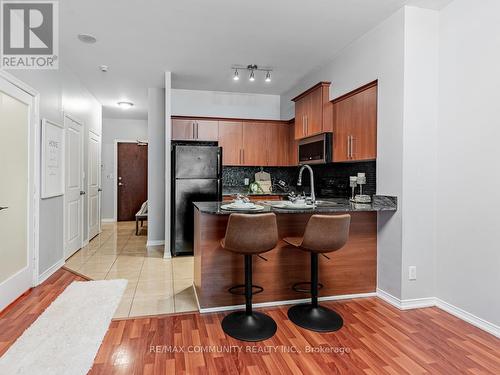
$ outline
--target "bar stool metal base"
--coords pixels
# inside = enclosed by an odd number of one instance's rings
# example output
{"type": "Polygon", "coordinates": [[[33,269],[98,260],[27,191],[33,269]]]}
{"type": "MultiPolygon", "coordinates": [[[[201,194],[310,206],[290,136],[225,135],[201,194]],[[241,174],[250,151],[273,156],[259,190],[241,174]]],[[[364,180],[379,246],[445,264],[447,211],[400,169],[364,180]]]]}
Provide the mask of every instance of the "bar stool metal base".
{"type": "Polygon", "coordinates": [[[288,318],[295,324],[306,329],[319,332],[330,332],[339,330],[343,325],[343,319],[337,312],[322,306],[314,306],[311,304],[301,304],[291,307],[288,311],[288,318]]]}
{"type": "Polygon", "coordinates": [[[267,315],[259,312],[253,312],[249,315],[244,311],[236,311],[224,317],[222,324],[223,331],[230,336],[239,340],[252,342],[265,340],[272,337],[276,332],[277,326],[274,320],[267,315]]]}

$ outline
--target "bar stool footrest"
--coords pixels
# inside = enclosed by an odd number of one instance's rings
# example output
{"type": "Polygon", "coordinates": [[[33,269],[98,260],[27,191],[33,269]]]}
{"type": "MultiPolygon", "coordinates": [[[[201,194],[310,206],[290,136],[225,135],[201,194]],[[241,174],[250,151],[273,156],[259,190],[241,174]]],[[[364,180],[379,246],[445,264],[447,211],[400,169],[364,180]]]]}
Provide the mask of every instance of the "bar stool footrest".
{"type": "MultiPolygon", "coordinates": [[[[245,295],[245,285],[243,284],[239,284],[228,288],[228,292],[235,295],[245,295]]],[[[252,285],[252,295],[258,294],[263,292],[263,287],[256,285],[252,285]]]]}
{"type": "MultiPolygon", "coordinates": [[[[306,293],[310,293],[311,289],[310,290],[311,282],[299,282],[292,285],[292,289],[297,292],[306,293]],[[308,288],[302,288],[300,287],[304,285],[305,287],[307,284],[308,288]]],[[[323,284],[319,283],[318,284],[318,290],[322,289],[323,288],[323,284]]]]}

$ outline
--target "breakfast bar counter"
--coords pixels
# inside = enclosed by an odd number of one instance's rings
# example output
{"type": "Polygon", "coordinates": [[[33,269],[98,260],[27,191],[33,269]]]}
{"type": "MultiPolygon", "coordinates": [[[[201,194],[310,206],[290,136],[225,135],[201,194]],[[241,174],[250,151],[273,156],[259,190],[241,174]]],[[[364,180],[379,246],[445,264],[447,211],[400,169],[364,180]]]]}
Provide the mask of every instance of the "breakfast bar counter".
{"type": "MultiPolygon", "coordinates": [[[[349,239],[345,247],[324,257],[320,257],[319,266],[319,280],[324,286],[320,291],[320,297],[324,299],[334,299],[376,292],[377,258],[377,212],[385,211],[388,215],[397,210],[397,201],[395,197],[374,196],[371,204],[360,204],[350,203],[347,199],[319,200],[318,206],[312,209],[287,209],[274,207],[272,202],[266,203],[258,202],[265,207],[259,211],[238,211],[245,213],[255,213],[274,212],[277,217],[279,239],[290,236],[301,236],[311,215],[320,214],[332,215],[346,213],[351,213],[351,222],[349,239]]],[[[232,212],[221,209],[223,202],[194,202],[194,285],[201,313],[213,311],[226,307],[244,304],[244,296],[229,293],[228,288],[244,282],[244,266],[243,257],[223,250],[219,242],[224,238],[228,218],[232,212]]],[[[297,292],[292,289],[293,284],[310,280],[310,257],[306,253],[291,246],[280,240],[276,248],[262,255],[265,259],[253,257],[253,283],[264,288],[263,292],[253,296],[254,303],[267,305],[282,304],[307,298],[308,294],[297,292]]]]}

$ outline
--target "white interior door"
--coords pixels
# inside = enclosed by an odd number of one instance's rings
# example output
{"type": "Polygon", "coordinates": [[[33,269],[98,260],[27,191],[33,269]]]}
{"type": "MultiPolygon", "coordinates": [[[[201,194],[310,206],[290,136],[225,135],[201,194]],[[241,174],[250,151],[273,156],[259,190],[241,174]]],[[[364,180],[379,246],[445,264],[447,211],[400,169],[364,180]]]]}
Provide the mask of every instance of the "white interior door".
{"type": "Polygon", "coordinates": [[[66,131],[65,148],[65,164],[66,168],[65,175],[66,180],[65,183],[65,258],[69,257],[81,248],[83,236],[83,166],[83,126],[69,117],[65,116],[64,122],[66,131]]]}
{"type": "Polygon", "coordinates": [[[33,286],[34,270],[34,251],[33,247],[34,215],[31,211],[34,200],[32,187],[33,181],[32,153],[34,125],[29,127],[33,120],[32,113],[33,109],[32,104],[33,97],[0,76],[0,244],[0,311],[27,290],[33,286]]]}
{"type": "Polygon", "coordinates": [[[101,141],[100,136],[90,132],[89,137],[88,154],[89,152],[88,169],[88,203],[89,211],[88,215],[89,227],[89,240],[99,234],[100,228],[100,178],[101,174],[100,171],[101,157],[100,153],[101,145],[101,141]]]}

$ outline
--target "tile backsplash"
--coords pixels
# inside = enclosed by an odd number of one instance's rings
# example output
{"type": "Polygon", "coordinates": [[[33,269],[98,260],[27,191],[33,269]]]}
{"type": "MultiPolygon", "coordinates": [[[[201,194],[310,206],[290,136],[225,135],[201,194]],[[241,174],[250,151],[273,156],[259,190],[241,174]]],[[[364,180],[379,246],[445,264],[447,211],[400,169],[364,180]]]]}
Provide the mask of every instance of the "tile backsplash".
{"type": "MultiPolygon", "coordinates": [[[[363,193],[373,196],[376,192],[376,161],[365,161],[367,162],[343,163],[335,163],[313,166],[315,181],[315,189],[317,197],[346,197],[350,196],[351,192],[349,185],[349,176],[362,172],[366,173],[367,183],[363,188],[363,193]]],[[[279,179],[283,180],[290,186],[292,191],[309,193],[309,173],[304,170],[303,179],[303,187],[296,187],[300,167],[264,167],[263,170],[271,174],[271,178],[274,184],[279,179]]],[[[244,185],[244,179],[249,178],[250,182],[254,182],[254,174],[260,171],[261,167],[223,167],[223,187],[235,189],[234,188],[241,187],[243,193],[248,189],[244,185]]],[[[355,191],[359,193],[359,187],[355,191]]]]}

